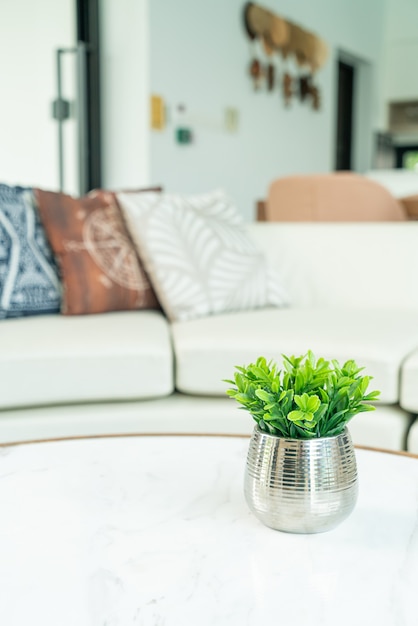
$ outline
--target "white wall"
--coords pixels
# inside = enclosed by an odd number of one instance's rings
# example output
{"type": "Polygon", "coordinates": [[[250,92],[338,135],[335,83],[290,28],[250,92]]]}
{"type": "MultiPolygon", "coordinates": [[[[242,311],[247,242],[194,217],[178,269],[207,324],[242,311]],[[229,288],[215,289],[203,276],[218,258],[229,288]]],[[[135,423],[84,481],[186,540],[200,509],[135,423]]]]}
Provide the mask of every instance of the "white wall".
{"type": "Polygon", "coordinates": [[[418,73],[417,69],[418,55],[418,0],[386,0],[384,47],[384,79],[382,83],[382,98],[384,102],[384,107],[381,126],[386,129],[388,125],[388,104],[393,101],[418,100],[418,73]]]}
{"type": "Polygon", "coordinates": [[[103,186],[114,189],[136,187],[147,184],[149,179],[149,144],[148,103],[149,97],[148,0],[101,0],[100,8],[101,36],[102,126],[103,186]]]}
{"type": "Polygon", "coordinates": [[[386,0],[387,5],[386,14],[385,45],[386,56],[385,95],[388,100],[398,100],[418,99],[418,73],[417,69],[418,55],[418,0],[386,0]]]}
{"type": "MultiPolygon", "coordinates": [[[[189,111],[196,140],[191,146],[180,146],[174,142],[174,124],[169,124],[165,131],[152,131],[150,161],[152,183],[162,183],[168,191],[198,192],[221,186],[233,196],[246,218],[253,218],[255,200],[264,197],[270,180],[278,176],[298,172],[327,171],[333,169],[336,86],[336,50],[343,50],[368,63],[372,102],[376,102],[378,90],[376,68],[381,57],[384,0],[265,0],[261,4],[319,34],[331,46],[331,57],[317,76],[322,93],[322,111],[316,112],[298,102],[293,102],[290,110],[285,110],[280,93],[254,93],[247,72],[250,59],[250,45],[242,26],[243,0],[150,0],[150,92],[164,96],[171,111],[179,103],[184,103],[189,111]],[[223,111],[228,105],[239,109],[239,131],[230,135],[221,128],[223,111]]],[[[371,133],[372,119],[365,132],[371,133]]]]}
{"type": "MultiPolygon", "coordinates": [[[[73,47],[75,42],[75,0],[58,1],[54,0],[31,0],[0,0],[0,66],[1,86],[0,109],[0,181],[10,184],[35,185],[51,189],[58,189],[58,153],[57,124],[52,118],[52,102],[56,97],[56,78],[55,49],[62,47],[73,47]]],[[[74,121],[66,121],[65,126],[67,169],[67,191],[76,191],[75,131],[74,121]]],[[[65,59],[66,75],[65,96],[73,101],[75,95],[73,59],[65,59]]]]}

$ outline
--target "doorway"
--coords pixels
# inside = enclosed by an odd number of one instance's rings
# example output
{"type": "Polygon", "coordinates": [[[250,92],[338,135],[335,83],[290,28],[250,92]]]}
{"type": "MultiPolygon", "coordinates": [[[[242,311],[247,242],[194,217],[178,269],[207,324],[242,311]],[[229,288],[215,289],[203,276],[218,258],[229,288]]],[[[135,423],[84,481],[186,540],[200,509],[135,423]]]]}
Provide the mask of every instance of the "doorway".
{"type": "Polygon", "coordinates": [[[355,72],[355,66],[347,62],[340,59],[338,62],[338,75],[337,79],[338,83],[337,100],[337,125],[335,170],[352,170],[353,140],[353,120],[354,98],[355,72]]]}
{"type": "Polygon", "coordinates": [[[78,119],[81,108],[77,106],[76,79],[76,66],[74,54],[66,53],[77,47],[77,41],[86,42],[86,94],[87,112],[85,116],[85,126],[88,130],[87,149],[86,188],[100,186],[100,112],[98,56],[98,0],[39,0],[35,2],[27,0],[0,3],[0,69],[5,95],[0,102],[0,127],[1,131],[0,160],[1,182],[12,185],[32,186],[55,190],[60,189],[60,150],[57,119],[62,121],[61,139],[65,170],[65,180],[64,191],[75,195],[80,194],[80,168],[78,119]],[[62,56],[61,88],[62,98],[58,103],[57,54],[59,50],[66,51],[62,56]]]}
{"type": "MultiPolygon", "coordinates": [[[[0,160],[1,182],[12,185],[37,186],[54,190],[58,185],[58,149],[56,123],[52,116],[52,103],[56,93],[55,50],[59,47],[71,47],[75,45],[76,22],[74,0],[63,0],[59,2],[52,0],[40,0],[29,2],[25,0],[15,0],[11,2],[0,2],[0,70],[5,95],[0,100],[0,119],[1,133],[0,160]]],[[[75,151],[72,138],[75,133],[73,119],[66,122],[65,136],[69,169],[67,176],[69,192],[77,191],[76,182],[75,151]]],[[[72,85],[70,72],[66,72],[66,82],[62,84],[66,94],[72,95],[72,85]]]]}
{"type": "Polygon", "coordinates": [[[101,186],[101,119],[100,76],[100,43],[99,0],[76,0],[77,22],[77,41],[85,44],[87,48],[85,75],[86,81],[86,158],[86,169],[85,173],[86,189],[90,190],[101,186]]]}
{"type": "Polygon", "coordinates": [[[395,147],[396,163],[396,168],[409,169],[407,170],[418,171],[418,144],[409,144],[407,145],[398,145],[395,147]]]}

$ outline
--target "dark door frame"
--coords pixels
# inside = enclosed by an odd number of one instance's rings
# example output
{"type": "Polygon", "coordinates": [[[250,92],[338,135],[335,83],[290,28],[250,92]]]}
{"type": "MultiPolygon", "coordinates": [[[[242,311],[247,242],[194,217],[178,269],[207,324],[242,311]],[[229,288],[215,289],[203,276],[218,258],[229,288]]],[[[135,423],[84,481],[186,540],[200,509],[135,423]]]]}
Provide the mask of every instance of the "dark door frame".
{"type": "Polygon", "coordinates": [[[76,0],[76,6],[77,42],[85,42],[87,49],[86,72],[87,123],[88,133],[87,141],[88,147],[88,161],[87,181],[89,189],[98,188],[102,186],[101,139],[101,104],[100,81],[100,35],[99,0],[76,0]]]}
{"type": "Polygon", "coordinates": [[[337,111],[336,145],[335,170],[351,170],[353,166],[353,138],[354,130],[353,121],[354,99],[355,65],[340,58],[338,60],[337,111]]]}

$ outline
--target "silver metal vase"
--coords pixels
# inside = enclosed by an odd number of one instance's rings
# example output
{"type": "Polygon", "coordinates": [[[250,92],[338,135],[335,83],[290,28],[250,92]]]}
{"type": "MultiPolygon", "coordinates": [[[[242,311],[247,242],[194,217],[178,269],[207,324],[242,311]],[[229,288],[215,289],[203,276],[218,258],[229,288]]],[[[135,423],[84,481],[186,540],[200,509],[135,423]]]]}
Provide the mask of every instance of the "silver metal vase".
{"type": "Polygon", "coordinates": [[[265,433],[256,426],[250,441],[246,467],[244,488],[246,500],[251,510],[258,519],[273,529],[295,533],[315,533],[327,531],[338,525],[352,512],[357,499],[358,489],[357,468],[354,448],[348,429],[338,436],[305,440],[301,439],[287,439],[265,433]]]}

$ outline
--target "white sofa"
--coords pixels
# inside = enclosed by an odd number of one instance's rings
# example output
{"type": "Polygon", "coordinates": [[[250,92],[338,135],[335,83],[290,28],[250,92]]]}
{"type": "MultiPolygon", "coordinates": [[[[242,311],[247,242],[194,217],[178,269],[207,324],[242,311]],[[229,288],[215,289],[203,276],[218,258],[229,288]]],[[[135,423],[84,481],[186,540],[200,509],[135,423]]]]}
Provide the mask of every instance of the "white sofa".
{"type": "Polygon", "coordinates": [[[365,173],[365,176],[384,186],[394,197],[400,199],[409,196],[418,194],[418,170],[411,170],[394,168],[394,169],[371,170],[365,173]]]}
{"type": "Polygon", "coordinates": [[[281,354],[302,354],[311,348],[316,355],[341,360],[353,358],[374,378],[372,387],[382,391],[376,412],[360,414],[349,424],[355,443],[393,449],[403,449],[409,436],[409,449],[418,452],[418,426],[413,424],[418,405],[418,222],[369,223],[252,223],[247,229],[278,270],[288,291],[291,304],[288,309],[271,309],[221,315],[170,325],[162,313],[152,311],[112,313],[92,316],[69,317],[55,315],[4,320],[0,323],[0,442],[86,435],[172,432],[249,434],[254,426],[251,417],[226,396],[224,378],[230,378],[236,365],[248,363],[261,355],[279,360],[281,354]]]}

